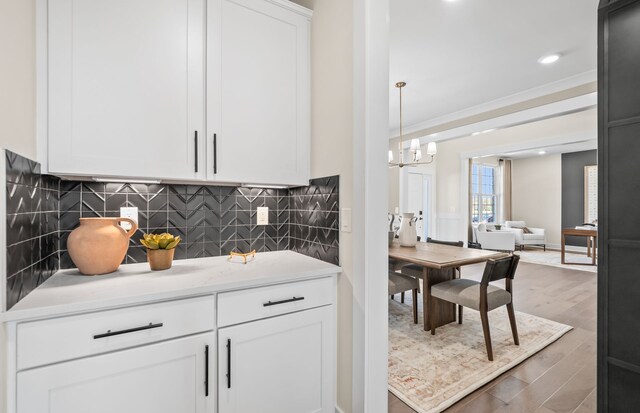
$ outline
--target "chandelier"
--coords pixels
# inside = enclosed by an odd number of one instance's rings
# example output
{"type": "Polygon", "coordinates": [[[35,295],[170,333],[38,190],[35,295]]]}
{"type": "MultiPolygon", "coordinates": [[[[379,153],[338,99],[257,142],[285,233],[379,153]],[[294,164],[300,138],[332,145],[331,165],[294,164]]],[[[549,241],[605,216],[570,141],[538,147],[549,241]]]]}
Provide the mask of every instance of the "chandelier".
{"type": "Polygon", "coordinates": [[[389,150],[388,161],[389,167],[396,167],[401,168],[405,166],[414,166],[430,164],[434,161],[437,150],[435,142],[429,142],[427,146],[427,151],[428,160],[422,162],[422,152],[419,138],[415,138],[411,140],[409,151],[411,159],[407,162],[404,161],[403,141],[402,110],[402,89],[406,86],[406,82],[398,82],[395,86],[399,89],[400,109],[400,129],[398,156],[399,162],[394,162],[393,150],[389,150]]]}

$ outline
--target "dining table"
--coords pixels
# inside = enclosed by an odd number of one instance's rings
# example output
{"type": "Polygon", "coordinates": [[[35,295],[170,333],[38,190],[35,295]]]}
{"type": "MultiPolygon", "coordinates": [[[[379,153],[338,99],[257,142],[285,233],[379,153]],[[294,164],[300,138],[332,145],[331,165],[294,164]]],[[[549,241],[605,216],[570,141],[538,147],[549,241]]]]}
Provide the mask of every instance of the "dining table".
{"type": "MultiPolygon", "coordinates": [[[[439,244],[418,242],[415,247],[405,247],[400,245],[398,241],[394,241],[389,247],[388,252],[389,258],[395,261],[395,270],[407,264],[414,264],[421,267],[423,284],[422,298],[423,302],[423,323],[425,332],[430,330],[430,316],[429,311],[431,299],[430,290],[433,285],[454,279],[457,268],[468,265],[480,263],[495,259],[507,257],[509,253],[469,248],[465,248],[439,244]]],[[[456,320],[456,308],[454,304],[438,300],[435,313],[431,316],[436,317],[436,326],[441,326],[456,320]]]]}

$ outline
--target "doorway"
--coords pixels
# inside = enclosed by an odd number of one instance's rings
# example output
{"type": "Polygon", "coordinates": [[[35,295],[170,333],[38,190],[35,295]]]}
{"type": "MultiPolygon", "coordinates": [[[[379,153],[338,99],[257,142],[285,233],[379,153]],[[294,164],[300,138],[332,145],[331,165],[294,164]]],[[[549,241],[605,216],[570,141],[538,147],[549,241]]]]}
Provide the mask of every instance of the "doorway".
{"type": "Polygon", "coordinates": [[[407,179],[407,204],[406,211],[413,213],[417,217],[416,228],[417,233],[421,241],[425,242],[427,238],[431,236],[431,224],[430,220],[431,214],[430,202],[431,198],[431,175],[417,172],[409,172],[407,179]]]}

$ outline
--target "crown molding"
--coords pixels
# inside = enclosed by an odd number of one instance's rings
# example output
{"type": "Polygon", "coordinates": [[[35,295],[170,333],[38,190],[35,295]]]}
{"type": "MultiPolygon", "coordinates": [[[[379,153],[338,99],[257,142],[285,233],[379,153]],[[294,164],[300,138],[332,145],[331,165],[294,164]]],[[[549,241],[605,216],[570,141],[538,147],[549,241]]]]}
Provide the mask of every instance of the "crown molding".
{"type": "MultiPolygon", "coordinates": [[[[524,102],[593,82],[597,80],[597,70],[592,70],[557,81],[491,101],[446,115],[431,119],[426,121],[403,127],[403,134],[406,135],[428,129],[434,128],[441,125],[463,119],[524,102]]],[[[390,131],[390,139],[399,136],[399,128],[390,131]]]]}

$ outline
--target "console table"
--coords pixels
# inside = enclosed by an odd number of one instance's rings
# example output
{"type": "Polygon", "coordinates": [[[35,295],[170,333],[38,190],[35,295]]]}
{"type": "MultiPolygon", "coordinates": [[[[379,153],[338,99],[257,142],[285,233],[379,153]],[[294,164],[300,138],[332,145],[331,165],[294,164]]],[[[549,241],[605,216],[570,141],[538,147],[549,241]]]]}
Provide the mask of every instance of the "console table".
{"type": "Polygon", "coordinates": [[[596,265],[596,248],[598,233],[597,229],[591,230],[570,228],[562,229],[561,244],[561,264],[584,265],[596,265]],[[565,242],[566,236],[578,236],[587,237],[587,256],[592,258],[591,264],[576,263],[566,262],[565,259],[565,242]]]}

